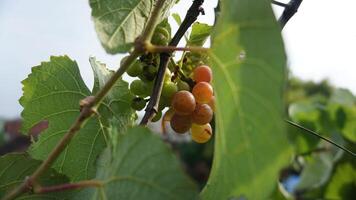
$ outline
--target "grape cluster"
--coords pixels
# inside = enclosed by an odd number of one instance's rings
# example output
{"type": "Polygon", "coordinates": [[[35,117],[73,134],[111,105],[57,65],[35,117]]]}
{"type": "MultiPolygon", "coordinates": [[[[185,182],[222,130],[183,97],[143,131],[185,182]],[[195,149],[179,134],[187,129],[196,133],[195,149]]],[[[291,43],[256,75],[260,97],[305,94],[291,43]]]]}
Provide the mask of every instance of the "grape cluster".
{"type": "MultiPolygon", "coordinates": [[[[198,143],[204,143],[208,141],[212,134],[212,129],[210,123],[213,117],[214,109],[214,95],[212,86],[210,84],[212,80],[212,71],[208,66],[201,64],[202,58],[198,55],[187,53],[182,60],[182,66],[180,67],[171,60],[165,73],[163,86],[159,104],[158,112],[151,121],[156,122],[162,118],[162,112],[166,107],[168,110],[164,115],[163,124],[168,119],[171,127],[176,133],[183,134],[190,130],[192,140],[198,143]]],[[[137,111],[144,110],[151,94],[158,69],[159,61],[159,54],[154,54],[150,53],[142,56],[137,60],[128,68],[127,73],[129,76],[138,78],[130,83],[130,90],[135,96],[132,100],[131,107],[137,111]]],[[[161,26],[158,26],[155,31],[151,42],[156,45],[167,45],[170,38],[170,32],[161,26]]]]}
{"type": "Polygon", "coordinates": [[[178,91],[174,96],[172,100],[171,107],[173,109],[174,113],[170,120],[170,124],[173,130],[178,133],[184,133],[190,130],[191,134],[192,140],[198,143],[203,143],[207,142],[210,138],[212,134],[212,129],[209,123],[210,123],[213,117],[214,107],[214,99],[213,89],[210,83],[212,79],[212,73],[209,67],[205,65],[202,65],[195,68],[193,72],[193,80],[196,82],[191,91],[178,91]]]}

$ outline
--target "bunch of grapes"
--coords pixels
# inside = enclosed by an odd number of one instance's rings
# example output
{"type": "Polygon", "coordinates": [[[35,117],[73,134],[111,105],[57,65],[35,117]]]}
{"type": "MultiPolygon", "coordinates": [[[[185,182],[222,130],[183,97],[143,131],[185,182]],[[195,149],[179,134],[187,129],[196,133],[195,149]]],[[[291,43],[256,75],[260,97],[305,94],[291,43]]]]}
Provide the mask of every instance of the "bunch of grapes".
{"type": "MultiPolygon", "coordinates": [[[[210,84],[212,80],[212,70],[207,66],[201,64],[200,56],[187,54],[183,58],[183,66],[179,67],[171,60],[165,74],[163,86],[159,104],[158,112],[151,121],[155,122],[161,119],[162,115],[162,111],[166,108],[169,110],[164,114],[163,127],[165,120],[170,121],[170,126],[176,133],[181,134],[188,132],[190,130],[192,140],[198,143],[205,143],[211,138],[212,130],[210,123],[213,117],[214,109],[214,99],[213,89],[210,84]]],[[[137,111],[144,110],[151,94],[158,69],[159,61],[159,54],[154,54],[150,53],[142,56],[131,65],[127,71],[127,75],[138,78],[130,83],[130,90],[135,96],[132,100],[131,107],[137,111]]],[[[159,26],[155,31],[153,38],[152,43],[158,45],[167,45],[170,38],[170,33],[165,29],[159,26]]]]}
{"type": "Polygon", "coordinates": [[[212,79],[212,73],[210,68],[206,65],[202,65],[195,68],[193,72],[193,79],[195,84],[190,92],[190,90],[182,91],[178,91],[173,97],[171,105],[171,109],[174,111],[170,120],[170,124],[173,130],[178,133],[184,133],[190,130],[192,140],[198,143],[204,143],[208,141],[211,137],[212,133],[212,129],[209,123],[210,123],[213,117],[214,109],[214,99],[213,89],[210,83],[212,79]]]}

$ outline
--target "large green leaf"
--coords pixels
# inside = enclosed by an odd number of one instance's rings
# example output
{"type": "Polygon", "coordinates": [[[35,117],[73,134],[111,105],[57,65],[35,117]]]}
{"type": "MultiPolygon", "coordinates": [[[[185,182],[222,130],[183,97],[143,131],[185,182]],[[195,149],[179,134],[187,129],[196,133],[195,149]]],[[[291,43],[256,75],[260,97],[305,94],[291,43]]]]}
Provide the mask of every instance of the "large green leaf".
{"type": "Polygon", "coordinates": [[[202,193],[203,199],[223,199],[244,197],[248,199],[267,199],[273,191],[278,179],[278,172],[288,161],[291,149],[288,143],[283,118],[284,108],[282,94],[286,77],[286,60],[279,27],[275,20],[269,1],[251,0],[221,0],[222,11],[214,35],[211,56],[217,107],[216,116],[215,152],[211,174],[207,184],[202,193]]]}
{"type": "MultiPolygon", "coordinates": [[[[34,125],[44,120],[49,122],[48,128],[40,135],[39,140],[32,145],[29,151],[34,158],[41,160],[46,159],[49,153],[68,130],[79,114],[79,101],[87,96],[91,94],[81,78],[77,64],[66,56],[61,57],[51,57],[50,62],[44,62],[39,66],[32,68],[32,73],[23,82],[23,89],[24,93],[20,100],[20,102],[24,109],[22,113],[23,121],[23,131],[26,132],[34,125]]],[[[95,175],[95,161],[100,152],[104,149],[105,143],[101,126],[96,116],[88,120],[83,128],[79,131],[65,150],[59,157],[53,166],[58,172],[66,174],[72,181],[91,178],[95,175]]]]}
{"type": "MultiPolygon", "coordinates": [[[[92,16],[98,36],[103,46],[107,52],[113,54],[127,52],[132,47],[135,40],[142,32],[150,15],[153,10],[155,0],[90,0],[90,5],[92,9],[92,16]]],[[[170,8],[175,4],[175,0],[166,0],[159,22],[166,17],[170,8]]]]}
{"type": "Polygon", "coordinates": [[[120,136],[117,147],[112,153],[108,148],[101,157],[97,175],[97,179],[103,181],[104,187],[97,189],[86,189],[77,195],[77,199],[99,199],[104,196],[108,199],[123,199],[127,200],[146,199],[163,200],[172,199],[196,199],[198,194],[196,186],[182,171],[179,163],[169,148],[162,142],[160,138],[150,133],[147,129],[140,127],[132,128],[125,134],[120,136]]]}
{"type": "MultiPolygon", "coordinates": [[[[41,162],[31,158],[26,154],[10,154],[0,157],[0,198],[1,198],[15,187],[21,183],[25,180],[26,176],[34,172],[41,162]]],[[[38,182],[44,186],[48,186],[61,184],[69,182],[68,178],[62,175],[51,169],[41,176],[38,182]]],[[[34,194],[26,194],[16,199],[68,199],[68,197],[71,192],[62,193],[34,194]]]]}

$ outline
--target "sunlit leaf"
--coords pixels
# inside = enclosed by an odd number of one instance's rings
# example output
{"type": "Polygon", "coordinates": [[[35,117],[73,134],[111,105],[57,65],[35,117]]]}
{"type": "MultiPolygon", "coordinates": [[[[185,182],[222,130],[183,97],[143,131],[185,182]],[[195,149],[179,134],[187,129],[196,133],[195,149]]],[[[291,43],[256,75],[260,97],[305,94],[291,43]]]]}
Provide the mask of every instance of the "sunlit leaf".
{"type": "MultiPolygon", "coordinates": [[[[92,9],[92,16],[95,26],[96,31],[101,42],[106,51],[111,54],[127,52],[132,47],[135,40],[142,32],[146,24],[149,17],[153,10],[155,1],[153,0],[90,0],[90,6],[92,9]]],[[[159,21],[168,16],[169,9],[175,4],[175,0],[166,0],[159,21]]]]}
{"type": "MultiPolygon", "coordinates": [[[[29,152],[34,159],[44,160],[68,130],[80,113],[79,102],[82,99],[91,94],[81,78],[77,64],[66,56],[60,57],[51,57],[50,62],[43,62],[38,66],[32,68],[32,73],[23,82],[23,95],[19,101],[24,108],[22,113],[23,123],[23,132],[27,132],[34,125],[42,121],[48,121],[48,127],[39,137],[38,141],[34,142],[30,148],[29,152]]],[[[53,166],[59,173],[64,173],[73,181],[91,178],[95,175],[95,161],[100,152],[104,149],[105,143],[102,129],[97,116],[93,116],[86,124],[75,136],[68,146],[55,162],[53,166]]]]}
{"type": "Polygon", "coordinates": [[[291,150],[286,137],[286,131],[283,119],[284,117],[283,92],[286,76],[286,60],[280,30],[268,1],[246,0],[227,0],[221,2],[222,10],[213,39],[213,49],[211,55],[212,67],[214,74],[214,85],[216,97],[216,121],[217,127],[215,137],[215,149],[212,170],[207,184],[202,192],[202,198],[207,199],[237,199],[241,198],[254,199],[267,199],[273,191],[278,178],[278,172],[287,163],[291,150]]]}

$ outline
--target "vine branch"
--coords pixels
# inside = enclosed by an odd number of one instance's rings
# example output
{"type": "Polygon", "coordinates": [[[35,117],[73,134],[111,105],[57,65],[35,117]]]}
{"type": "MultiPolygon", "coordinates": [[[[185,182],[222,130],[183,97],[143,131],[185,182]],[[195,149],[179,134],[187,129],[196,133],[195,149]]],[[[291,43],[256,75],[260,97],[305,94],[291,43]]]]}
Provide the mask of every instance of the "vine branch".
{"type": "Polygon", "coordinates": [[[83,188],[94,187],[102,187],[103,185],[102,181],[94,180],[86,180],[84,181],[79,181],[81,182],[63,184],[59,185],[49,186],[38,186],[34,187],[34,193],[38,194],[54,192],[62,191],[79,189],[83,188]]]}
{"type": "MultiPolygon", "coordinates": [[[[145,114],[140,123],[140,125],[145,125],[152,119],[154,115],[158,110],[158,105],[162,91],[164,75],[166,70],[168,66],[168,62],[172,54],[163,51],[160,55],[160,62],[158,71],[152,92],[150,100],[145,110],[145,114]]],[[[169,44],[170,47],[176,47],[181,39],[184,35],[190,26],[196,21],[199,14],[203,12],[202,3],[203,5],[204,0],[194,0],[191,6],[188,10],[186,15],[182,23],[169,44]]]]}
{"type": "Polygon", "coordinates": [[[277,1],[273,1],[271,2],[277,5],[285,7],[285,8],[281,16],[278,20],[283,30],[284,27],[287,23],[294,15],[298,10],[303,0],[292,0],[287,4],[283,4],[279,2],[277,4],[277,1]]]}
{"type": "Polygon", "coordinates": [[[67,146],[70,142],[73,137],[86,123],[91,116],[96,113],[97,108],[116,82],[123,74],[140,54],[144,53],[144,44],[149,43],[153,34],[153,32],[158,22],[158,18],[162,8],[166,0],[157,0],[155,7],[153,11],[141,36],[137,40],[135,47],[133,51],[120,67],[106,83],[102,89],[94,96],[90,96],[80,101],[81,111],[79,115],[72,125],[68,131],[50,153],[46,160],[43,161],[40,166],[36,169],[34,173],[27,178],[17,187],[8,193],[2,200],[9,200],[14,199],[23,193],[31,189],[32,185],[36,185],[37,180],[42,174],[48,170],[67,146]]]}

